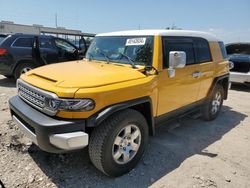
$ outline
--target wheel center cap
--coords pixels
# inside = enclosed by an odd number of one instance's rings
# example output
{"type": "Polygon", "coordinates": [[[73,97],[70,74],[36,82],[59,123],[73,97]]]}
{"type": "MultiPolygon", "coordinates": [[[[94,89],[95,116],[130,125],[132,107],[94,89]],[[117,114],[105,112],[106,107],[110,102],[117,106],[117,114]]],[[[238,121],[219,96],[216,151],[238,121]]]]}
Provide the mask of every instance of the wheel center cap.
{"type": "Polygon", "coordinates": [[[126,147],[128,145],[128,141],[125,139],[124,139],[121,144],[123,146],[121,147],[126,147]]]}

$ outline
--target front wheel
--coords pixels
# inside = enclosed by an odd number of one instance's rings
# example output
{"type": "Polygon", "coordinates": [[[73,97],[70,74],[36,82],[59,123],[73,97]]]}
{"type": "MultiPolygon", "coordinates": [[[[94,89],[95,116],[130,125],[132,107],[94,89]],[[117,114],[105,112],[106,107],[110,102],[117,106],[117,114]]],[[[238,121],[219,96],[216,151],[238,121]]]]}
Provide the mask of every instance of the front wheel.
{"type": "Polygon", "coordinates": [[[202,114],[204,119],[208,121],[215,119],[218,115],[221,109],[223,102],[224,94],[224,90],[222,86],[220,85],[216,85],[214,89],[212,94],[206,102],[202,108],[202,114]]]}
{"type": "Polygon", "coordinates": [[[97,168],[107,175],[116,177],[124,174],[128,172],[133,169],[141,158],[147,145],[148,139],[148,128],[147,123],[143,115],[139,111],[128,109],[123,111],[116,113],[110,117],[98,126],[92,133],[90,137],[89,148],[89,152],[90,158],[92,162],[95,166],[97,168]]]}

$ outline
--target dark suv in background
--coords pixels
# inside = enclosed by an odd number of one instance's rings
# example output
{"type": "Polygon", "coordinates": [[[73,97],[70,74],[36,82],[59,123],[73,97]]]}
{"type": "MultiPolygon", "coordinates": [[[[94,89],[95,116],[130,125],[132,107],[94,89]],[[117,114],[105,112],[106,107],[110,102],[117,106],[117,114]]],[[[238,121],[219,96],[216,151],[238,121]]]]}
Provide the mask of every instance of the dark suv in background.
{"type": "Polygon", "coordinates": [[[1,74],[7,77],[14,77],[15,79],[19,78],[21,74],[28,71],[33,68],[48,64],[69,61],[75,60],[83,58],[86,50],[86,43],[84,39],[82,40],[80,45],[82,48],[80,49],[73,44],[68,41],[58,37],[42,35],[18,34],[0,34],[0,74],[1,74]]]}

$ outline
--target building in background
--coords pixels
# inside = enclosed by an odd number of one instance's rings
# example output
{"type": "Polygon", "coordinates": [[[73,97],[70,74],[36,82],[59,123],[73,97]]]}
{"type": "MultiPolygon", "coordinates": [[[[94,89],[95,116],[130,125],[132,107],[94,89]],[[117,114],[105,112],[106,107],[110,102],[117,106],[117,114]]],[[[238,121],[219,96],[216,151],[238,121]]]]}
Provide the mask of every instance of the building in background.
{"type": "Polygon", "coordinates": [[[14,22],[8,21],[1,21],[0,24],[0,33],[17,33],[32,34],[51,35],[66,39],[67,40],[68,40],[77,46],[79,46],[79,40],[82,38],[84,38],[88,46],[95,35],[96,34],[90,33],[83,33],[83,32],[79,30],[75,30],[67,29],[63,27],[59,27],[55,28],[51,27],[45,27],[42,25],[35,24],[31,25],[15,24],[14,22]]]}

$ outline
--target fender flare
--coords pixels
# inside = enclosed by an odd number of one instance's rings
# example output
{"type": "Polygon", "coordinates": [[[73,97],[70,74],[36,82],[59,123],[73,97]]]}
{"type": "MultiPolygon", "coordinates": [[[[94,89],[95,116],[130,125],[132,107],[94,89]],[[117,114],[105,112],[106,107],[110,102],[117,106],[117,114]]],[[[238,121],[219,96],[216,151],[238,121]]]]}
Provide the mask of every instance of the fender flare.
{"type": "Polygon", "coordinates": [[[144,97],[131,100],[128,101],[115,104],[112,105],[103,109],[91,116],[86,120],[86,127],[96,127],[100,125],[103,121],[113,114],[117,112],[128,108],[132,108],[136,106],[137,105],[143,104],[147,104],[149,105],[146,110],[146,114],[143,114],[148,123],[149,129],[150,134],[153,135],[155,134],[154,117],[153,119],[152,103],[151,98],[147,96],[148,97],[144,97]]]}
{"type": "Polygon", "coordinates": [[[229,74],[227,74],[214,78],[213,82],[208,94],[208,97],[210,97],[214,90],[217,84],[221,84],[223,86],[224,90],[224,99],[226,100],[228,96],[229,80],[229,74]]]}

